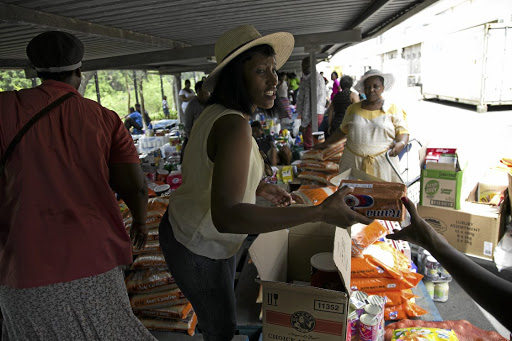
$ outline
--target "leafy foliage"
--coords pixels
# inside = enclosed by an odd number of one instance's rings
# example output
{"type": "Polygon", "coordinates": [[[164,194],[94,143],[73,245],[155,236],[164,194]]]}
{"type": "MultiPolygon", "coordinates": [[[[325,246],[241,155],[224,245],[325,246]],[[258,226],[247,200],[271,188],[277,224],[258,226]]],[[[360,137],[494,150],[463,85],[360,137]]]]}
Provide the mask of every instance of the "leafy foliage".
{"type": "MultiPolygon", "coordinates": [[[[170,75],[163,75],[161,76],[157,73],[151,73],[144,71],[122,70],[101,70],[97,71],[100,100],[102,105],[116,112],[122,118],[126,116],[130,107],[134,107],[138,98],[139,104],[143,96],[145,110],[148,112],[152,120],[157,120],[165,118],[162,106],[162,88],[164,96],[166,95],[171,114],[171,118],[176,118],[177,114],[174,103],[174,94],[173,87],[174,77],[170,75]],[[134,73],[137,79],[137,95],[135,94],[134,77],[134,73]],[[140,91],[140,84],[142,81],[142,95],[140,91]]],[[[33,87],[32,80],[25,78],[24,70],[0,70],[0,91],[5,91],[18,90],[33,87]]],[[[97,101],[96,85],[94,76],[95,72],[82,72],[83,86],[81,87],[85,87],[84,97],[97,101]]],[[[199,81],[204,73],[187,72],[182,74],[182,83],[180,88],[182,88],[186,79],[190,79],[193,87],[196,81],[199,81]]],[[[41,84],[40,78],[36,80],[37,85],[41,84]]]]}

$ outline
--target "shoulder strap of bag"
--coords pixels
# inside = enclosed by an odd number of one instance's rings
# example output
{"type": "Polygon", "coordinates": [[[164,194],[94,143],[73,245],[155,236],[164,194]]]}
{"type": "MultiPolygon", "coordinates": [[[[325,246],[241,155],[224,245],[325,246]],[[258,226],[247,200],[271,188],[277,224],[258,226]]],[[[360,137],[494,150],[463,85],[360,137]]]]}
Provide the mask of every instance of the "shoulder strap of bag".
{"type": "Polygon", "coordinates": [[[0,161],[0,176],[3,175],[6,163],[9,158],[13,152],[16,146],[27,132],[37,121],[43,117],[53,109],[60,105],[69,98],[75,94],[73,92],[69,92],[59,98],[44,108],[29,120],[25,125],[16,135],[10,143],[0,161]]]}

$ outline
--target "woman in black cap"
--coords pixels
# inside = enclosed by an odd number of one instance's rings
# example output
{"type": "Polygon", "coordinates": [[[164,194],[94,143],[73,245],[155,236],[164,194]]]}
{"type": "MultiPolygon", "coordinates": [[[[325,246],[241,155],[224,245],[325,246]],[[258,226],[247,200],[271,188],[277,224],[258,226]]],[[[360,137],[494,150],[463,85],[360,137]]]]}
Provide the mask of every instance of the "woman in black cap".
{"type": "Polygon", "coordinates": [[[287,207],[291,202],[291,196],[279,187],[262,181],[264,165],[256,142],[253,138],[249,121],[258,106],[267,110],[274,105],[277,89],[277,71],[287,60],[293,49],[294,40],[292,34],[280,32],[263,36],[252,26],[244,24],[225,33],[216,41],[215,52],[218,65],[204,82],[203,87],[212,93],[210,103],[195,123],[185,153],[194,157],[185,157],[182,167],[183,184],[171,194],[168,210],[160,225],[159,239],[167,263],[179,287],[192,304],[205,340],[232,340],[236,327],[235,297],[234,293],[235,255],[248,233],[261,233],[281,230],[307,222],[322,221],[346,228],[356,222],[369,223],[370,219],[357,214],[345,205],[343,198],[350,190],[344,187],[318,206],[304,207],[287,207]],[[255,205],[257,195],[268,199],[275,207],[266,207],[255,205]]]}
{"type": "Polygon", "coordinates": [[[93,101],[83,98],[77,90],[81,79],[80,65],[84,50],[79,38],[64,32],[46,32],[35,37],[27,46],[27,55],[42,81],[41,85],[35,88],[0,93],[0,153],[2,160],[0,172],[0,305],[3,316],[3,340],[156,340],[133,314],[129,302],[121,266],[132,263],[132,243],[124,225],[117,201],[112,193],[112,188],[122,197],[130,209],[133,220],[130,233],[134,244],[139,247],[145,244],[146,235],[147,186],[133,141],[117,114],[93,101]],[[37,112],[46,113],[31,126],[25,124],[40,116],[37,112]],[[27,126],[26,132],[20,140],[14,137],[27,126]],[[53,104],[53,109],[43,110],[53,104]]]}

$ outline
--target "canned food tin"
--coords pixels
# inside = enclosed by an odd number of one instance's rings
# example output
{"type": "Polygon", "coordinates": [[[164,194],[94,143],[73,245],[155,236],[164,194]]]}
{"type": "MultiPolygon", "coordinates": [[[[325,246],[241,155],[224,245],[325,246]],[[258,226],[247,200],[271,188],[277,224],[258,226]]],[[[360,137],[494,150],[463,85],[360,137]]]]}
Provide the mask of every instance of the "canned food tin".
{"type": "Polygon", "coordinates": [[[360,316],[359,327],[359,336],[361,341],[377,341],[379,334],[379,319],[375,316],[371,314],[364,314],[360,316]]]}
{"type": "Polygon", "coordinates": [[[349,341],[357,338],[358,327],[358,323],[359,319],[356,311],[354,310],[349,310],[349,312],[347,322],[347,336],[346,340],[349,341]]]}
{"type": "Polygon", "coordinates": [[[377,295],[369,295],[367,299],[368,303],[381,306],[384,309],[387,299],[381,296],[377,295]]]}
{"type": "Polygon", "coordinates": [[[316,287],[333,290],[343,290],[343,284],[333,259],[333,253],[325,252],[327,253],[319,253],[312,256],[310,261],[311,263],[311,285],[316,287]]]}
{"type": "Polygon", "coordinates": [[[368,314],[374,315],[378,317],[382,312],[382,308],[380,305],[372,304],[368,304],[364,307],[364,311],[367,315],[368,314]]]}

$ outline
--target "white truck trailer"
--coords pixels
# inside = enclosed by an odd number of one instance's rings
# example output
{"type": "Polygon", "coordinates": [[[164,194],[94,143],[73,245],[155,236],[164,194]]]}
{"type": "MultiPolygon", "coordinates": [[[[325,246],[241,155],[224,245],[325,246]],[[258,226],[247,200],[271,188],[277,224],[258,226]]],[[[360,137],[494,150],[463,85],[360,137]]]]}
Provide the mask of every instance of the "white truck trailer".
{"type": "Polygon", "coordinates": [[[507,105],[512,104],[512,25],[490,23],[473,27],[423,41],[422,47],[421,70],[422,95],[426,98],[433,98],[475,105],[477,112],[486,112],[488,106],[507,105]]]}

